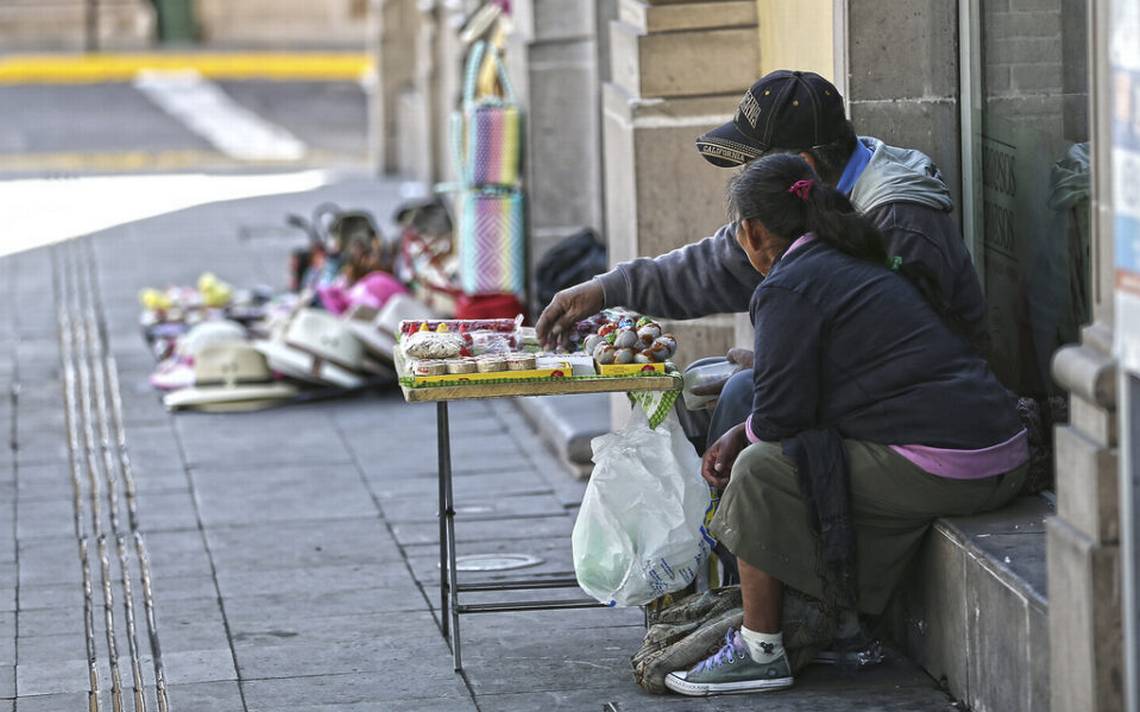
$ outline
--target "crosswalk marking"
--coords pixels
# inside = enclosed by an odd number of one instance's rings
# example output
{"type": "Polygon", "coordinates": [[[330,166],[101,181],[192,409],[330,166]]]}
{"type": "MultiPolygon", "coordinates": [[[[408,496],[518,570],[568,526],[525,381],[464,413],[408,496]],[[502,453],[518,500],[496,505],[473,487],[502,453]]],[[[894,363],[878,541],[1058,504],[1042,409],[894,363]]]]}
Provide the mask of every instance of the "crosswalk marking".
{"type": "Polygon", "coordinates": [[[285,129],[269,122],[236,102],[217,85],[193,70],[173,71],[144,71],[134,80],[134,86],[152,102],[199,135],[224,154],[240,160],[257,161],[297,161],[305,158],[307,146],[285,129]]]}

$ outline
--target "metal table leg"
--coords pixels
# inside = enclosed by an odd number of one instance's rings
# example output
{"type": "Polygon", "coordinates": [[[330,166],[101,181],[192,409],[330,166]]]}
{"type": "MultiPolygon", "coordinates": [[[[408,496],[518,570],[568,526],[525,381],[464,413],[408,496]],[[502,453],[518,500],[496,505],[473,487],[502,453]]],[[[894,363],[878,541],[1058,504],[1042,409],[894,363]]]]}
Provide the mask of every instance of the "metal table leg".
{"type": "Polygon", "coordinates": [[[439,541],[440,557],[440,612],[441,632],[445,639],[449,641],[449,570],[447,552],[446,517],[449,510],[453,509],[448,502],[445,484],[445,470],[450,475],[450,447],[447,402],[438,402],[437,407],[438,500],[439,541]]]}
{"type": "MultiPolygon", "coordinates": [[[[441,619],[446,620],[448,614],[451,618],[450,637],[455,672],[462,670],[461,642],[459,624],[459,586],[457,578],[456,549],[454,522],[455,517],[451,467],[449,421],[446,401],[440,401],[437,410],[437,419],[439,458],[439,474],[443,504],[442,510],[441,567],[441,583],[444,579],[446,565],[447,585],[441,588],[444,607],[441,611],[441,619]],[[446,562],[443,558],[446,549],[446,562]]],[[[447,622],[442,625],[447,631],[447,622]]]]}
{"type": "Polygon", "coordinates": [[[551,610],[606,607],[591,599],[528,601],[510,601],[460,605],[459,596],[460,591],[479,592],[565,588],[578,588],[576,578],[525,579],[507,580],[462,585],[458,582],[452,466],[451,460],[448,403],[440,400],[437,404],[437,434],[439,505],[438,511],[440,540],[440,610],[441,632],[450,645],[453,655],[454,671],[462,671],[462,661],[459,616],[464,613],[494,613],[539,610],[551,610]]]}

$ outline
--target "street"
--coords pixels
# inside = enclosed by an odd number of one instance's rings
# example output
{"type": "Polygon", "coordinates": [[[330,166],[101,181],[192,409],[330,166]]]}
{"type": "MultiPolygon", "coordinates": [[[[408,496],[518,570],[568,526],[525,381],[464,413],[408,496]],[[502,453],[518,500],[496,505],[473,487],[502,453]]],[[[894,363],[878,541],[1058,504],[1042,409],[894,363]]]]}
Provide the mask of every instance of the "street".
{"type": "Polygon", "coordinates": [[[64,85],[0,85],[0,178],[116,172],[158,172],[204,170],[298,169],[315,166],[363,169],[368,161],[365,94],[359,82],[249,80],[216,82],[200,79],[208,88],[219,90],[228,101],[212,110],[228,123],[227,131],[205,129],[163,107],[159,92],[142,90],[138,81],[64,85]],[[237,156],[221,141],[253,120],[295,140],[302,148],[300,155],[237,156]]]}

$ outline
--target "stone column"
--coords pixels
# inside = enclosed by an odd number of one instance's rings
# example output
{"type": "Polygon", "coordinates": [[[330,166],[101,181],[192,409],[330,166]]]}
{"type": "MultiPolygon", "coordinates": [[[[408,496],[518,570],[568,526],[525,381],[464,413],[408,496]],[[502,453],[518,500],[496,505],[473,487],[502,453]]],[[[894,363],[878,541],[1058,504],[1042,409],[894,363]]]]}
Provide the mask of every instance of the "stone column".
{"type": "Polygon", "coordinates": [[[454,0],[446,0],[437,4],[435,12],[434,74],[432,80],[433,103],[436,114],[433,118],[434,174],[437,180],[447,182],[455,180],[456,170],[453,161],[453,143],[451,133],[451,119],[461,100],[465,48],[461,41],[460,34],[469,4],[454,0]]]}
{"type": "Polygon", "coordinates": [[[401,168],[399,147],[402,139],[408,139],[406,132],[400,131],[401,97],[412,88],[416,59],[414,50],[415,42],[414,4],[409,0],[378,0],[379,23],[380,29],[377,92],[379,106],[375,116],[378,126],[378,143],[377,150],[383,172],[391,175],[398,174],[401,168]]]}
{"type": "Polygon", "coordinates": [[[1100,712],[1124,709],[1121,589],[1117,365],[1113,353],[1115,267],[1112,236],[1111,173],[1112,145],[1107,41],[1095,41],[1108,36],[1108,2],[1093,3],[1090,74],[1093,165],[1092,190],[1094,323],[1082,331],[1081,343],[1058,351],[1053,362],[1054,379],[1070,393],[1070,424],[1057,428],[1055,441],[1057,514],[1047,522],[1047,544],[1051,669],[1052,711],[1073,710],[1100,712]]]}
{"type": "MultiPolygon", "coordinates": [[[[603,86],[603,118],[606,224],[612,265],[639,256],[655,256],[706,237],[726,222],[724,191],[730,172],[710,166],[694,149],[694,139],[703,132],[731,119],[741,95],[758,77],[759,59],[755,0],[711,0],[678,3],[667,0],[619,0],[619,20],[610,24],[611,80],[603,86]]],[[[733,318],[729,314],[667,325],[679,337],[679,366],[706,355],[723,354],[733,343],[733,318]]]]}
{"type": "Polygon", "coordinates": [[[526,110],[526,183],[530,231],[529,257],[531,269],[551,246],[584,226],[603,232],[600,110],[599,106],[595,0],[517,0],[512,4],[515,32],[508,58],[517,93],[526,110]]]}
{"type": "Polygon", "coordinates": [[[383,55],[388,65],[394,67],[389,106],[394,106],[394,133],[391,151],[386,151],[387,161],[397,175],[429,185],[438,179],[436,157],[436,133],[439,120],[435,80],[437,69],[436,43],[438,30],[434,2],[420,2],[416,0],[388,0],[394,7],[396,21],[384,35],[390,45],[383,55]]]}

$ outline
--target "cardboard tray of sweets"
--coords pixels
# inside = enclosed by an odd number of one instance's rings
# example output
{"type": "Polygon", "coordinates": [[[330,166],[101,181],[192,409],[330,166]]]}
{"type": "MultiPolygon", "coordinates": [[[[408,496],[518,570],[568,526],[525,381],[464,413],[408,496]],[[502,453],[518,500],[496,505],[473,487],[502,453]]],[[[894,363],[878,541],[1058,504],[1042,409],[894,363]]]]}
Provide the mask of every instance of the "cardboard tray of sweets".
{"type": "Polygon", "coordinates": [[[464,379],[460,376],[421,378],[421,385],[409,385],[409,379],[415,378],[408,373],[403,357],[398,354],[396,365],[404,398],[408,403],[534,396],[618,392],[679,390],[682,384],[682,376],[654,368],[643,372],[640,368],[612,370],[606,368],[604,375],[552,378],[549,369],[531,372],[504,372],[500,374],[478,374],[482,376],[500,376],[493,379],[464,379]]]}

